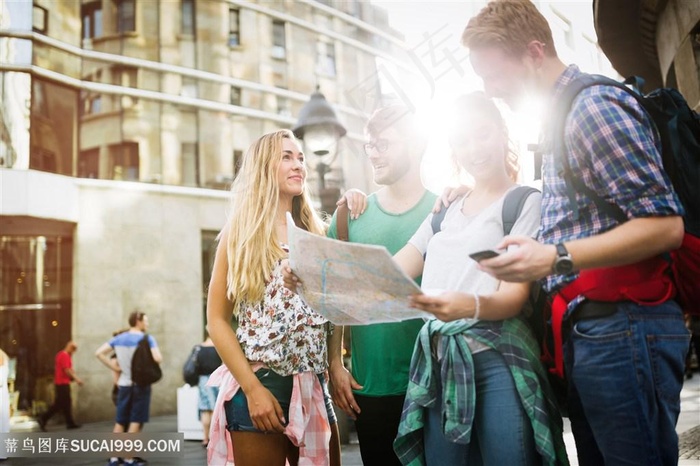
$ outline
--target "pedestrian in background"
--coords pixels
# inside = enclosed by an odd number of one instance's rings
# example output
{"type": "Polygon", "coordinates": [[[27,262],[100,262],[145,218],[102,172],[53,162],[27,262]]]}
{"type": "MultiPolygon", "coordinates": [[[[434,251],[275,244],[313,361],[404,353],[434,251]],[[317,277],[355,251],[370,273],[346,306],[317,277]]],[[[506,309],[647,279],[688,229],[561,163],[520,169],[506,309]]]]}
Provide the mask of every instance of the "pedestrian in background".
{"type": "MultiPolygon", "coordinates": [[[[114,433],[136,433],[141,431],[144,423],[148,422],[149,417],[151,394],[151,386],[141,386],[133,383],[131,377],[132,358],[149,325],[148,317],[144,312],[134,311],[129,315],[128,322],[130,326],[128,331],[118,334],[98,348],[95,355],[102,363],[112,371],[119,371],[116,420],[113,430],[114,433]],[[107,357],[112,351],[117,355],[116,360],[107,357]]],[[[158,364],[162,363],[162,356],[155,339],[152,335],[148,335],[148,340],[153,358],[158,364]]],[[[125,458],[123,462],[127,465],[141,466],[147,462],[136,458],[125,458]]],[[[111,457],[107,466],[118,466],[123,461],[119,458],[111,457]]]]}
{"type": "Polygon", "coordinates": [[[199,346],[196,365],[199,376],[198,385],[199,392],[198,401],[198,408],[200,420],[202,424],[204,436],[202,443],[204,447],[208,446],[209,440],[209,436],[212,414],[219,391],[218,386],[208,386],[207,383],[212,372],[218,368],[222,363],[221,359],[210,336],[207,337],[199,346]]]}
{"type": "MultiPolygon", "coordinates": [[[[121,369],[112,369],[113,387],[112,386],[111,397],[112,401],[115,406],[117,405],[117,402],[119,387],[118,383],[120,374],[121,374],[121,369]]],[[[111,369],[113,367],[118,368],[117,356],[115,352],[113,352],[110,357],[113,364],[109,365],[111,369]]],[[[112,333],[113,338],[129,330],[128,327],[116,331],[112,333]]]]}
{"type": "Polygon", "coordinates": [[[46,431],[46,425],[48,421],[57,411],[63,414],[67,429],[75,429],[81,427],[74,422],[72,414],[71,382],[75,381],[79,386],[83,386],[83,381],[78,377],[73,368],[72,363],[72,355],[78,348],[76,343],[72,340],[67,343],[63,349],[56,354],[54,368],[55,401],[48,411],[39,417],[38,422],[42,431],[46,431]]]}
{"type": "Polygon", "coordinates": [[[659,137],[652,120],[632,95],[612,86],[594,85],[578,93],[567,116],[557,115],[557,103],[566,93],[567,85],[583,74],[575,64],[567,66],[558,58],[549,23],[533,3],[527,0],[492,1],[468,22],[462,37],[476,74],[482,78],[486,92],[515,108],[533,94],[549,104],[543,115],[565,118],[563,135],[548,135],[546,129],[554,126],[553,121],[545,121],[542,141],[551,141],[560,136],[564,151],[554,154],[552,144],[543,145],[543,187],[542,218],[536,241],[530,235],[510,236],[496,246],[509,250],[495,258],[481,261],[482,269],[500,280],[524,282],[540,279],[553,304],[552,313],[561,312],[564,322],[563,366],[569,385],[567,406],[581,466],[672,464],[678,463],[678,438],[675,428],[678,418],[688,335],[679,306],[670,298],[674,293],[663,254],[680,247],[684,233],[681,204],[662,168],[659,137]],[[557,168],[569,165],[570,177],[557,168]]]}
{"type": "MultiPolygon", "coordinates": [[[[351,347],[351,373],[344,367],[342,354],[343,328],[337,326],[329,342],[331,390],[334,402],[355,421],[362,461],[365,466],[387,466],[400,464],[393,449],[393,442],[397,433],[408,382],[408,371],[416,337],[423,324],[422,318],[408,321],[349,327],[351,347]]],[[[403,247],[429,213],[437,197],[423,187],[420,172],[420,164],[427,142],[416,124],[413,112],[403,105],[393,105],[377,109],[367,122],[365,131],[368,143],[363,147],[373,170],[374,180],[381,188],[367,198],[367,209],[356,220],[346,215],[348,238],[349,242],[382,245],[392,254],[403,247]]],[[[337,211],[331,221],[328,237],[338,238],[337,211]]]]}
{"type": "Polygon", "coordinates": [[[319,464],[339,465],[340,453],[337,425],[326,383],[328,322],[305,305],[297,295],[284,288],[282,278],[282,260],[287,258],[287,211],[298,227],[319,235],[325,234],[326,226],[312,206],[306,183],[307,167],[299,143],[290,130],[279,130],[262,136],[247,149],[240,171],[231,188],[232,199],[231,214],[219,237],[207,302],[207,329],[225,365],[212,374],[210,383],[220,386],[220,393],[214,410],[208,455],[209,464],[224,464],[228,457],[239,466],[296,464],[302,456],[319,464]],[[235,331],[231,326],[232,315],[238,320],[238,327],[235,331]],[[226,448],[227,437],[234,448],[226,448]]]}

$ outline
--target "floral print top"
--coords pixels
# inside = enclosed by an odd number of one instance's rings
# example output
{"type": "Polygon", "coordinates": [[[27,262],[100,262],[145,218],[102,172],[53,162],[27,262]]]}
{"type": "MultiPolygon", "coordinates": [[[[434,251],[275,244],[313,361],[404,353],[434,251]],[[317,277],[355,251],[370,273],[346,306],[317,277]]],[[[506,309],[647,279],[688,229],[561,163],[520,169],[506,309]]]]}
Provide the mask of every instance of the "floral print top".
{"type": "Polygon", "coordinates": [[[252,362],[261,362],[277,373],[284,376],[310,371],[318,374],[327,370],[327,320],[305,305],[299,296],[284,287],[282,267],[279,262],[266,285],[263,302],[254,304],[246,303],[242,305],[238,319],[237,337],[248,360],[252,362]]]}

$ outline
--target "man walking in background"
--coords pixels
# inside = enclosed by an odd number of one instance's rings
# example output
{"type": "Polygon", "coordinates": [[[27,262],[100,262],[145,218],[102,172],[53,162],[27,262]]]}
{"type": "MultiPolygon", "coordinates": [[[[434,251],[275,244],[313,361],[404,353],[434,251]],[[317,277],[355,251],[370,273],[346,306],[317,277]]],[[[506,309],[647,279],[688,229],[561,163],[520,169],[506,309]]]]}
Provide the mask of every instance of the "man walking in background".
{"type": "Polygon", "coordinates": [[[77,344],[72,340],[67,343],[63,349],[56,354],[55,361],[54,375],[55,393],[55,399],[53,404],[48,411],[39,417],[38,422],[42,431],[46,431],[46,425],[49,419],[57,412],[62,412],[65,420],[67,429],[73,429],[81,427],[75,423],[72,416],[71,383],[74,380],[78,385],[83,386],[83,381],[76,374],[72,366],[72,359],[71,355],[77,350],[77,344]]]}

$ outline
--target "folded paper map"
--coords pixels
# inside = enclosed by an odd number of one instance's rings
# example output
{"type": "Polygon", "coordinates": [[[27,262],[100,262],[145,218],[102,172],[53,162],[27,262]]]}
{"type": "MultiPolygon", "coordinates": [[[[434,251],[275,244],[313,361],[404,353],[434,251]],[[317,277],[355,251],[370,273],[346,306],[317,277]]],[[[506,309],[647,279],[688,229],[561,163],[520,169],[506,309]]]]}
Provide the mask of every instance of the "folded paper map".
{"type": "Polygon", "coordinates": [[[384,322],[393,322],[431,316],[425,312],[409,307],[408,296],[422,292],[414,281],[401,270],[384,247],[339,241],[310,233],[295,226],[290,214],[287,213],[289,256],[290,265],[302,282],[298,291],[305,303],[318,313],[337,325],[357,325],[384,322]]]}

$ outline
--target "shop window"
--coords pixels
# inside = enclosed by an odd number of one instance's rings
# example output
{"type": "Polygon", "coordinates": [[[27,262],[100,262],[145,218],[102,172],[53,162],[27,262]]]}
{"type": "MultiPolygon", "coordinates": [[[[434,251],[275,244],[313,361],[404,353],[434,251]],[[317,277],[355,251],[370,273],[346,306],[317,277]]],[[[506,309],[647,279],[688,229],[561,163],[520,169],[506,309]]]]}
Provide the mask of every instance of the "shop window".
{"type": "Polygon", "coordinates": [[[52,385],[55,353],[71,338],[72,266],[73,249],[71,233],[73,226],[67,223],[35,219],[27,222],[9,217],[0,240],[0,343],[0,347],[16,362],[11,369],[11,387],[18,395],[18,409],[29,411],[38,401],[50,406],[49,392],[45,389],[52,385]],[[60,230],[64,231],[66,235],[54,233],[60,230]],[[41,235],[29,232],[42,231],[41,235]],[[46,380],[47,386],[41,385],[46,380]]]}
{"type": "Polygon", "coordinates": [[[240,46],[240,11],[235,8],[229,8],[229,46],[240,46]]]}
{"type": "Polygon", "coordinates": [[[85,178],[92,178],[94,179],[99,178],[99,148],[90,149],[81,151],[79,155],[78,166],[78,177],[85,178]]]}
{"type": "Polygon", "coordinates": [[[83,4],[81,8],[82,26],[82,35],[83,39],[90,39],[103,36],[103,19],[101,3],[100,1],[97,1],[83,4]]]}
{"type": "Polygon", "coordinates": [[[37,5],[33,5],[32,26],[32,30],[39,33],[46,34],[48,31],[48,12],[46,8],[37,5]]]}
{"type": "Polygon", "coordinates": [[[273,34],[272,57],[282,59],[286,58],[286,32],[285,23],[281,21],[273,21],[273,34]]]}
{"type": "Polygon", "coordinates": [[[117,15],[117,33],[133,32],[136,31],[136,0],[115,0],[117,15]]]}
{"type": "Polygon", "coordinates": [[[186,35],[195,35],[195,0],[181,0],[181,34],[186,35]]]}
{"type": "Polygon", "coordinates": [[[139,181],[139,147],[137,142],[125,142],[109,146],[109,178],[114,180],[139,181]]]}

